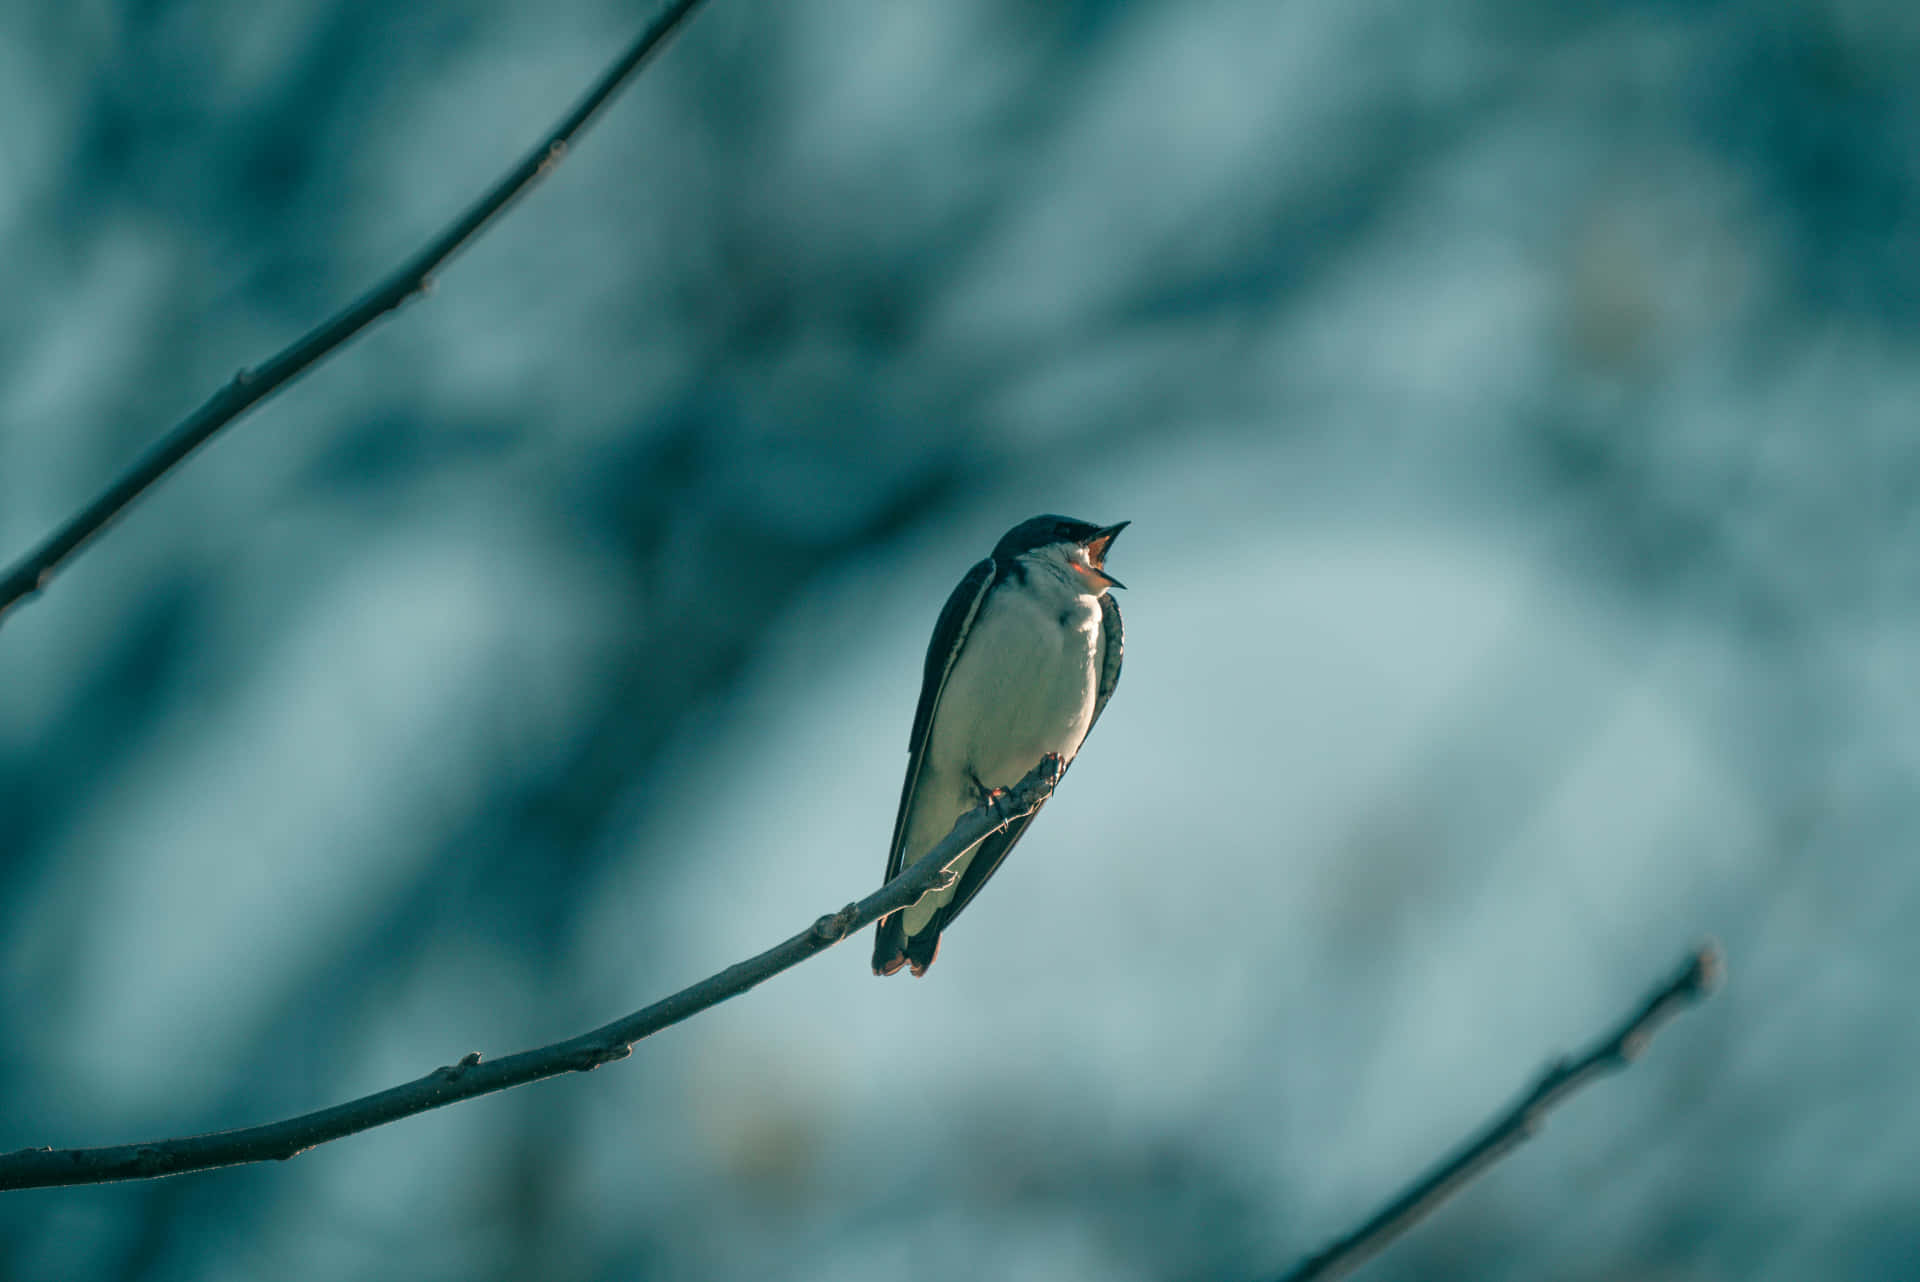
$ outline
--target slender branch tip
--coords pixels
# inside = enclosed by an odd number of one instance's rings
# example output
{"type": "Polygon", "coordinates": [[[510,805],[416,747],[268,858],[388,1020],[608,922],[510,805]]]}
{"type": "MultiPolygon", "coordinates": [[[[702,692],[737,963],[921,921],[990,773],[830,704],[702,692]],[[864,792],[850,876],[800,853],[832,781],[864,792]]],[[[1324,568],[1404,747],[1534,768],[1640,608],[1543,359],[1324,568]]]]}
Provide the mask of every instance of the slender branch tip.
{"type": "Polygon", "coordinates": [[[1711,994],[1726,982],[1727,968],[1724,950],[1716,938],[1708,937],[1697,948],[1693,958],[1691,969],[1695,986],[1702,995],[1711,994]]]}
{"type": "Polygon", "coordinates": [[[1674,976],[1651,991],[1637,1009],[1578,1055],[1554,1057],[1524,1096],[1484,1126],[1477,1137],[1406,1187],[1365,1221],[1283,1275],[1284,1282],[1304,1282],[1343,1276],[1378,1252],[1467,1183],[1543,1127],[1552,1109],[1593,1080],[1629,1066],[1647,1047],[1665,1020],[1712,993],[1725,972],[1724,958],[1718,943],[1710,938],[1697,947],[1674,976]]]}

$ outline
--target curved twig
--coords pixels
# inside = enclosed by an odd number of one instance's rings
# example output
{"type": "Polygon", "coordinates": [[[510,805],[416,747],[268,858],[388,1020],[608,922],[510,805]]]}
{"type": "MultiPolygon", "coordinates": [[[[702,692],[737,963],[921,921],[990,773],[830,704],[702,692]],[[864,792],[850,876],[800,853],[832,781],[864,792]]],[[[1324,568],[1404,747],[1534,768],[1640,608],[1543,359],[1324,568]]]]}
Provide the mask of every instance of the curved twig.
{"type": "Polygon", "coordinates": [[[40,544],[0,574],[0,622],[12,608],[40,592],[65,563],[153,485],[228,424],[334,352],[377,319],[430,288],[432,275],[562,160],[572,140],[596,119],[610,100],[702,1],[671,0],[563,119],[547,132],[542,141],[430,242],[359,299],[259,365],[244,369],[159,441],[82,510],[62,524],[40,544]]]}
{"type": "Polygon", "coordinates": [[[1651,992],[1638,1009],[1577,1058],[1554,1061],[1529,1092],[1490,1123],[1478,1137],[1406,1189],[1367,1221],[1282,1276],[1281,1282],[1305,1282],[1344,1276],[1539,1129],[1548,1112],[1591,1081],[1627,1067],[1641,1053],[1661,1026],[1672,1016],[1712,992],[1724,974],[1724,960],[1718,944],[1710,940],[1698,947],[1674,977],[1651,992]]]}
{"type": "Polygon", "coordinates": [[[950,876],[949,865],[992,833],[1031,812],[1049,796],[1058,777],[1057,759],[1045,760],[1002,798],[965,813],[935,848],[872,895],[821,918],[785,942],[601,1028],[548,1046],[485,1062],[477,1051],[408,1083],[346,1103],[282,1121],[242,1129],[135,1144],[83,1149],[26,1148],[0,1157],[0,1190],[99,1183],[148,1178],[291,1157],[327,1142],[452,1103],[572,1071],[587,1071],[629,1055],[635,1042],[739,994],[817,954],[888,913],[909,906],[950,876]]]}

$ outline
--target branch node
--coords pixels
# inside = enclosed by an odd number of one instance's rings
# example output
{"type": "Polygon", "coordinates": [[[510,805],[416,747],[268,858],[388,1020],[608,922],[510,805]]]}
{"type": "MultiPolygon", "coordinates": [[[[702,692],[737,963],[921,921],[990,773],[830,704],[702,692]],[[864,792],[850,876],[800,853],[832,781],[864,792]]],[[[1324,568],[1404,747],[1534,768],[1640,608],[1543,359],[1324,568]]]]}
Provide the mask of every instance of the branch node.
{"type": "Polygon", "coordinates": [[[632,1054],[632,1043],[620,1041],[596,1041],[585,1045],[568,1058],[567,1067],[578,1072],[590,1072],[604,1064],[624,1059],[632,1054]]]}
{"type": "Polygon", "coordinates": [[[845,938],[851,931],[858,914],[858,904],[850,903],[834,913],[823,915],[814,924],[812,931],[813,937],[824,944],[834,944],[845,938]]]}
{"type": "Polygon", "coordinates": [[[454,1064],[441,1066],[435,1070],[432,1076],[440,1080],[448,1082],[457,1081],[481,1062],[481,1053],[476,1051],[467,1054],[454,1064]]]}

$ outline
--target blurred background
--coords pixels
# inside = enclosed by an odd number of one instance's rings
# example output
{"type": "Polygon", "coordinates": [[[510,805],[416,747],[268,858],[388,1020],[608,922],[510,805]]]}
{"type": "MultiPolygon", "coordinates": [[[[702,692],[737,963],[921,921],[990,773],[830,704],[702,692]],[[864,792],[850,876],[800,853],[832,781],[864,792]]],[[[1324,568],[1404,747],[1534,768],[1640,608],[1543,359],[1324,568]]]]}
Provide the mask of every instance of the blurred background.
{"type": "MultiPolygon", "coordinates": [[[[0,632],[0,1148],[121,1142],[256,1123],[579,1032],[759,950],[878,884],[928,632],[947,592],[1010,524],[1040,511],[1135,524],[1114,552],[1128,625],[1126,678],[1070,781],[921,981],[872,979],[864,937],[646,1044],[622,1064],[422,1116],[266,1168],[0,1197],[0,1279],[1248,1279],[1275,1272],[1350,1224],[1631,1004],[1709,932],[1726,943],[1730,985],[1372,1266],[1375,1279],[1892,1279],[1920,1260],[1919,930],[1920,706],[1912,665],[1920,628],[1920,9],[1905,0],[1570,3],[1398,0],[715,0],[543,187],[410,306],[196,457],[0,632]]],[[[205,395],[373,283],[518,156],[644,22],[650,3],[3,3],[0,15],[0,558],[19,556],[205,395]]]]}

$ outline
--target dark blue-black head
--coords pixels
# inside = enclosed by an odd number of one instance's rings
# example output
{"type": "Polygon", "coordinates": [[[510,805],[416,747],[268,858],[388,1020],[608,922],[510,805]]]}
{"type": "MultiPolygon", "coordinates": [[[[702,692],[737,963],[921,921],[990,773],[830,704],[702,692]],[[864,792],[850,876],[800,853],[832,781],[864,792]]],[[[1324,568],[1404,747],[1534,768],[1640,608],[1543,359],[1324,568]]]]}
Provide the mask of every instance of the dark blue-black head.
{"type": "Polygon", "coordinates": [[[1022,522],[1011,529],[1000,539],[993,552],[994,559],[1004,564],[1024,555],[1052,545],[1065,545],[1085,549],[1085,562],[1107,586],[1125,587],[1103,571],[1104,560],[1115,538],[1131,522],[1125,521],[1105,527],[1057,515],[1040,515],[1022,522]]]}

